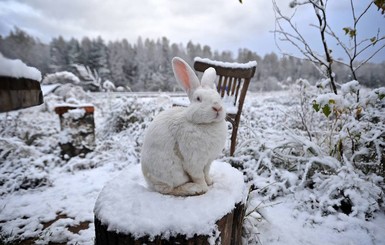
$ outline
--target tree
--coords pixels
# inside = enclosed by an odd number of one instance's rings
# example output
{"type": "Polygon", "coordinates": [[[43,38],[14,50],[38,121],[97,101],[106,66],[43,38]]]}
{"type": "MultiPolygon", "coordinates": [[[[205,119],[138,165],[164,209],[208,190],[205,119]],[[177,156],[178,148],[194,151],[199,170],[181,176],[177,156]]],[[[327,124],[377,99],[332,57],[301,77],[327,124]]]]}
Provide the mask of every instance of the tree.
{"type": "Polygon", "coordinates": [[[99,36],[97,39],[92,41],[91,48],[89,51],[89,57],[88,55],[89,60],[90,68],[96,70],[103,80],[111,79],[110,78],[110,72],[108,68],[108,59],[107,48],[102,38],[99,36]]]}
{"type": "Polygon", "coordinates": [[[121,42],[109,42],[108,47],[107,45],[108,55],[108,64],[111,74],[112,79],[116,86],[117,85],[123,85],[125,80],[124,68],[125,62],[125,54],[123,46],[121,42]]]}
{"type": "Polygon", "coordinates": [[[310,61],[319,68],[319,71],[330,80],[331,90],[337,95],[337,90],[333,63],[339,63],[348,67],[354,79],[357,79],[356,71],[366,63],[382,49],[385,47],[385,36],[380,36],[380,30],[374,37],[362,37],[359,41],[358,36],[359,31],[357,29],[358,24],[368,12],[369,8],[374,6],[372,1],[357,15],[355,6],[352,0],[350,0],[350,4],[352,16],[352,27],[346,27],[342,29],[346,32],[344,33],[350,37],[349,43],[345,43],[340,36],[337,35],[328,22],[328,11],[327,6],[328,0],[305,0],[301,1],[295,0],[290,3],[290,6],[296,10],[300,7],[305,6],[309,6],[313,9],[317,20],[317,24],[313,25],[319,32],[322,49],[322,53],[318,53],[305,37],[293,20],[296,12],[290,17],[286,16],[282,13],[275,0],[273,0],[273,4],[276,15],[276,28],[274,31],[275,36],[281,41],[290,43],[301,53],[304,58],[310,61]],[[330,47],[328,38],[334,39],[342,49],[347,56],[347,60],[335,60],[332,55],[333,50],[330,47]],[[371,53],[365,58],[360,57],[370,49],[371,53]]]}
{"type": "Polygon", "coordinates": [[[67,70],[69,64],[68,59],[68,55],[67,44],[63,37],[59,36],[58,38],[54,38],[51,42],[50,45],[51,63],[50,61],[51,69],[53,72],[57,72],[67,70]]]}
{"type": "Polygon", "coordinates": [[[92,42],[88,37],[84,37],[81,41],[80,46],[80,61],[79,63],[84,65],[90,67],[91,63],[90,62],[90,58],[89,60],[90,53],[92,46],[92,42]]]}
{"type": "Polygon", "coordinates": [[[30,66],[36,67],[38,69],[44,74],[49,72],[49,61],[50,51],[48,45],[44,44],[39,40],[31,36],[28,33],[16,27],[7,37],[0,37],[0,52],[6,57],[10,59],[20,59],[25,63],[30,66]]]}
{"type": "Polygon", "coordinates": [[[68,61],[69,65],[82,63],[81,62],[81,50],[80,45],[77,39],[71,38],[67,45],[68,47],[68,61]]]}
{"type": "Polygon", "coordinates": [[[135,60],[135,51],[131,44],[129,44],[127,40],[123,38],[122,45],[125,56],[124,54],[124,62],[123,69],[125,81],[125,86],[130,90],[132,89],[130,88],[134,82],[136,78],[137,72],[137,64],[135,60]]]}

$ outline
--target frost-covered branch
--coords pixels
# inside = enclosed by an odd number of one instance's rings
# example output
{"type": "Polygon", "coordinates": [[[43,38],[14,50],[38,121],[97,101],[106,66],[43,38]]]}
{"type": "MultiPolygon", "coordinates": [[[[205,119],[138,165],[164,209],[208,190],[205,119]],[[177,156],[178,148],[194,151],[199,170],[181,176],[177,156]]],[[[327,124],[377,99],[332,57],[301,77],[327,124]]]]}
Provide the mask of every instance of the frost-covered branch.
{"type": "Polygon", "coordinates": [[[315,12],[319,24],[318,28],[320,32],[324,55],[317,54],[317,52],[313,49],[294,23],[292,19],[297,11],[290,17],[283,15],[275,0],[273,0],[273,6],[276,16],[276,27],[274,31],[275,37],[277,33],[281,37],[280,41],[288,42],[292,45],[305,57],[315,65],[324,76],[329,78],[332,91],[337,95],[337,89],[334,80],[334,74],[332,67],[333,59],[331,55],[331,51],[328,46],[325,35],[327,30],[326,7],[327,1],[321,0],[314,1],[312,0],[300,2],[296,1],[291,2],[290,6],[294,8],[302,5],[311,4],[315,12]],[[289,26],[288,31],[284,28],[281,22],[285,23],[289,26]]]}
{"type": "Polygon", "coordinates": [[[371,0],[358,16],[356,14],[356,10],[354,5],[353,0],[350,0],[350,6],[352,15],[353,23],[353,28],[347,27],[343,28],[345,34],[349,36],[352,42],[349,48],[333,30],[328,24],[327,27],[327,34],[336,40],[338,44],[342,49],[348,58],[348,61],[338,60],[335,61],[346,66],[350,69],[353,79],[357,80],[357,76],[356,73],[358,69],[368,62],[383,49],[385,45],[382,45],[376,49],[374,47],[375,45],[384,41],[385,40],[385,36],[380,36],[380,29],[378,29],[377,35],[370,38],[365,38],[360,41],[359,42],[357,37],[358,31],[357,27],[360,22],[368,13],[369,9],[373,6],[373,2],[371,0]],[[373,50],[371,54],[366,58],[360,61],[357,60],[363,53],[369,49],[373,50]]]}
{"type": "Polygon", "coordinates": [[[321,72],[324,76],[330,79],[330,86],[332,91],[337,94],[336,82],[333,70],[333,63],[335,62],[343,65],[349,68],[351,74],[354,80],[357,80],[357,70],[359,69],[385,48],[385,36],[381,35],[380,28],[373,37],[359,37],[361,33],[359,29],[361,23],[369,13],[369,10],[374,7],[374,2],[370,1],[358,12],[353,0],[350,0],[350,9],[352,17],[352,22],[350,27],[344,27],[345,35],[349,36],[349,42],[345,42],[330,25],[329,20],[329,13],[327,8],[328,0],[294,0],[290,2],[290,7],[295,9],[293,15],[289,17],[285,16],[277,5],[276,0],[272,0],[274,9],[276,16],[276,23],[274,32],[276,44],[279,47],[277,40],[289,43],[298,50],[305,59],[311,61],[321,72]],[[320,39],[322,47],[322,54],[318,54],[310,45],[309,41],[302,34],[294,21],[294,17],[298,8],[307,6],[311,7],[314,11],[314,15],[318,23],[310,25],[316,28],[320,35],[320,39]],[[334,60],[331,50],[328,43],[328,36],[334,39],[347,57],[347,60],[334,60]]]}

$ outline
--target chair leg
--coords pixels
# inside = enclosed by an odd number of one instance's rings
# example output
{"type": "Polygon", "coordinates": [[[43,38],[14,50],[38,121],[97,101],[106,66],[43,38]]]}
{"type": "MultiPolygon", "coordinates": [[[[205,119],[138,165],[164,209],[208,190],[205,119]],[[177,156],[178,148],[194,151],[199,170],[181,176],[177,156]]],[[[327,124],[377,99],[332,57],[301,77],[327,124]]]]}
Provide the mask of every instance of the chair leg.
{"type": "Polygon", "coordinates": [[[231,156],[233,156],[236,148],[237,134],[238,128],[238,124],[239,123],[235,122],[231,125],[233,126],[231,138],[230,155],[231,156]]]}

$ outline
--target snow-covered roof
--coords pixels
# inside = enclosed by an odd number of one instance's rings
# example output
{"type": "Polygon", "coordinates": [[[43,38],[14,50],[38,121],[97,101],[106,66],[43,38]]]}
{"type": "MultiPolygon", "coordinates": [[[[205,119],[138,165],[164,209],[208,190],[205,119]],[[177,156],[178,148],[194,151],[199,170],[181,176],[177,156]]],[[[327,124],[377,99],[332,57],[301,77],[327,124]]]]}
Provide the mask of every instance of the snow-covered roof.
{"type": "Polygon", "coordinates": [[[121,174],[105,185],[96,202],[94,211],[96,216],[103,224],[108,225],[108,230],[114,230],[124,234],[131,234],[138,238],[147,235],[154,237],[159,235],[164,237],[184,234],[189,238],[196,234],[201,235],[212,235],[213,231],[216,227],[215,222],[235,208],[235,204],[243,202],[246,195],[246,190],[242,173],[224,162],[213,162],[210,173],[214,182],[213,186],[209,187],[209,191],[203,195],[186,197],[178,197],[167,195],[163,195],[148,188],[141,171],[140,165],[132,165],[121,174]]]}
{"type": "Polygon", "coordinates": [[[226,62],[211,60],[207,58],[194,57],[194,62],[202,62],[207,63],[211,65],[223,67],[228,68],[237,68],[246,69],[258,66],[256,61],[250,61],[247,63],[226,62]]]}
{"type": "Polygon", "coordinates": [[[13,60],[6,58],[0,53],[0,76],[12,77],[17,78],[25,78],[40,81],[42,80],[42,76],[39,70],[33,67],[28,66],[20,60],[13,60]]]}

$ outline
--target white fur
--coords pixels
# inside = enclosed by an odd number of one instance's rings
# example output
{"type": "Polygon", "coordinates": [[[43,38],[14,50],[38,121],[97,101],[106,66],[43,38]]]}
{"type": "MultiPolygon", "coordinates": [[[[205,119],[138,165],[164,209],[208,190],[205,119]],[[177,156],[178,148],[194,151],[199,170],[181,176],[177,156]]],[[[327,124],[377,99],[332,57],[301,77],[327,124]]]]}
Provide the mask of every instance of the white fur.
{"type": "Polygon", "coordinates": [[[203,76],[205,80],[202,86],[201,86],[197,77],[191,68],[182,59],[175,57],[172,62],[174,73],[177,80],[185,90],[189,97],[191,103],[187,108],[179,107],[175,107],[160,113],[150,125],[146,132],[142,149],[141,161],[143,174],[150,187],[161,193],[182,196],[204,194],[212,183],[209,173],[211,163],[222,151],[224,147],[227,133],[227,126],[225,120],[226,113],[219,94],[215,90],[213,69],[208,69],[209,74],[203,76]]]}

